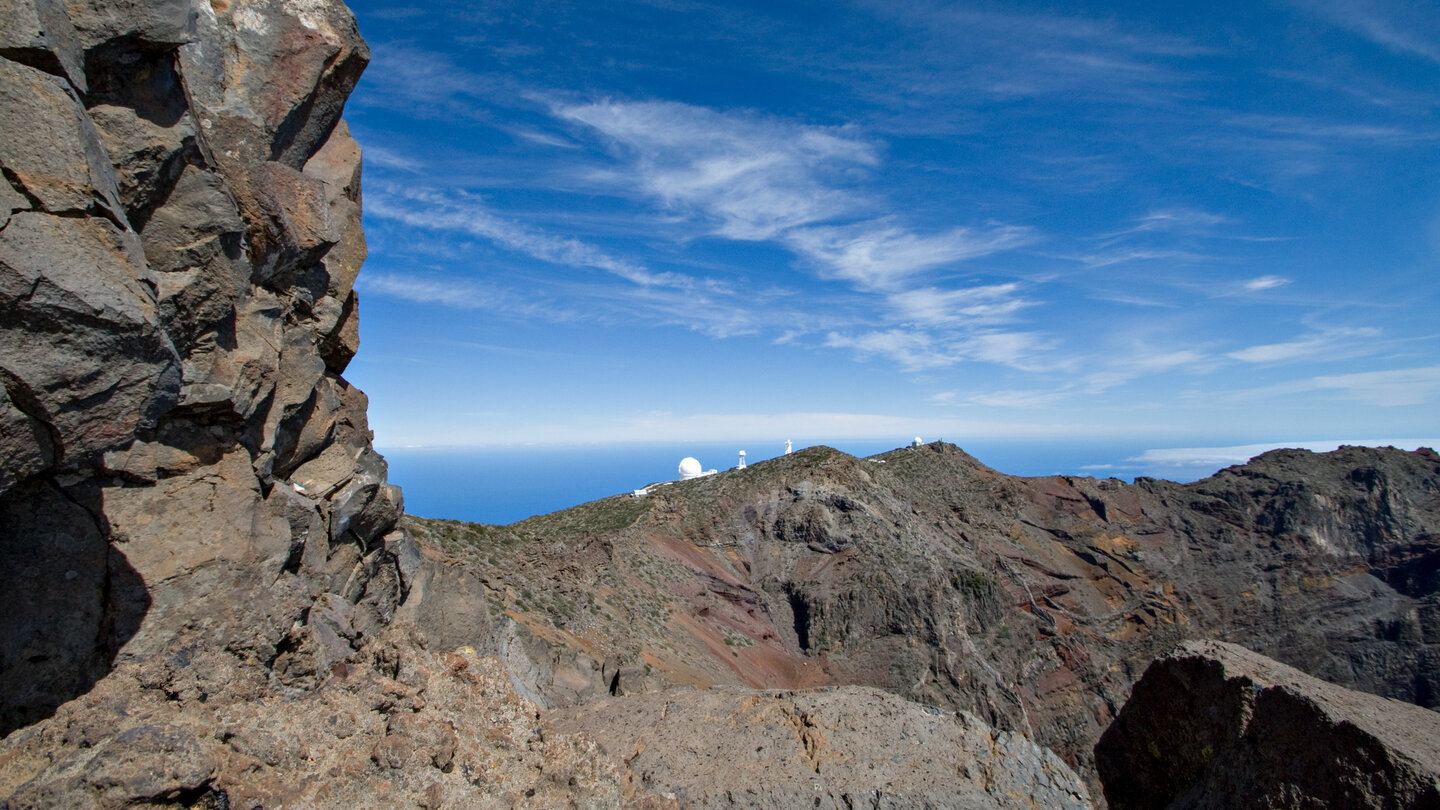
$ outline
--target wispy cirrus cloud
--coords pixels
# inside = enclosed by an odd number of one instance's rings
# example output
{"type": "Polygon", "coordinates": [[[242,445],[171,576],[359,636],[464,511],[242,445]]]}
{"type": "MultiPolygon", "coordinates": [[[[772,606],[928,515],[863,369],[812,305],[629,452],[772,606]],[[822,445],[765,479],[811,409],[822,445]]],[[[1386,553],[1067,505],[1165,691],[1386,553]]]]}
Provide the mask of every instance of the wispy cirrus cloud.
{"type": "Polygon", "coordinates": [[[936,234],[920,235],[882,221],[868,221],[844,226],[820,226],[793,230],[783,237],[784,242],[820,267],[823,275],[849,281],[863,288],[882,290],[893,289],[924,271],[996,253],[1022,245],[1032,238],[1031,231],[1024,227],[996,225],[984,230],[960,227],[936,234]]]}
{"type": "MultiPolygon", "coordinates": [[[[724,112],[675,102],[610,102],[556,107],[557,116],[595,131],[617,147],[622,177],[673,214],[688,218],[707,235],[738,241],[766,242],[788,250],[819,278],[845,283],[862,295],[881,296],[869,318],[882,328],[830,330],[823,340],[825,348],[852,350],[859,358],[884,357],[909,370],[936,369],[967,361],[1020,365],[1046,341],[1036,334],[992,328],[1011,321],[1032,302],[1019,295],[1017,283],[944,288],[931,275],[967,261],[1020,247],[1037,238],[1030,228],[996,223],[923,232],[909,227],[862,183],[881,166],[882,147],[850,127],[818,127],[742,112],[724,112]]],[[[787,343],[799,337],[793,329],[786,334],[787,343]]]]}
{"type": "Polygon", "coordinates": [[[1102,236],[1101,239],[1106,241],[1129,235],[1164,231],[1195,232],[1206,232],[1218,225],[1235,222],[1230,217],[1193,209],[1166,209],[1153,211],[1136,219],[1133,226],[1120,231],[1102,236]]]}
{"type": "Polygon", "coordinates": [[[1372,328],[1332,328],[1315,332],[1296,340],[1251,346],[1226,354],[1230,358],[1248,363],[1277,363],[1309,359],[1322,355],[1330,358],[1359,356],[1375,353],[1378,349],[1371,339],[1380,337],[1380,330],[1372,328]]]}
{"type": "Polygon", "coordinates": [[[863,198],[841,186],[841,175],[848,171],[863,171],[879,163],[877,147],[852,130],[799,125],[744,113],[728,113],[674,102],[604,102],[556,107],[558,117],[586,126],[621,145],[631,163],[628,176],[637,186],[669,207],[710,221],[714,234],[744,241],[766,241],[790,229],[865,209],[863,198]]]}
{"type": "Polygon", "coordinates": [[[1136,345],[1131,351],[1118,357],[1109,358],[1101,369],[1085,373],[1080,382],[1084,391],[1093,394],[1103,393],[1141,377],[1189,368],[1196,369],[1209,364],[1210,360],[1203,352],[1192,349],[1158,350],[1136,345]]]}
{"type": "Polygon", "coordinates": [[[1012,389],[983,392],[969,396],[965,399],[970,404],[1007,409],[1035,409],[1052,407],[1061,403],[1072,395],[1068,388],[1058,390],[1052,389],[1030,390],[1012,389]]]}
{"type": "Polygon", "coordinates": [[[621,146],[630,182],[674,211],[683,212],[706,224],[711,235],[742,241],[774,241],[807,260],[825,277],[847,281],[866,289],[891,289],[920,272],[1017,247],[1032,238],[1029,229],[1016,226],[955,227],[936,233],[922,233],[903,226],[882,200],[863,191],[861,182],[881,164],[881,147],[850,127],[818,127],[741,112],[727,112],[671,102],[607,102],[556,107],[556,115],[591,128],[621,146]]]}
{"type": "Polygon", "coordinates": [[[872,0],[864,4],[884,17],[892,18],[921,32],[923,48],[919,64],[909,63],[914,72],[899,71],[909,90],[949,96],[957,84],[1002,97],[1053,95],[1063,93],[1146,102],[1169,95],[1188,81],[1178,66],[1197,57],[1213,54],[1215,49],[1184,38],[1121,25],[1115,21],[1084,16],[980,9],[933,2],[894,4],[872,0]]]}
{"type": "Polygon", "coordinates": [[[1315,13],[1334,24],[1398,54],[1419,56],[1440,64],[1440,10],[1432,3],[1420,0],[1292,0],[1293,5],[1315,13]]]}
{"type": "Polygon", "coordinates": [[[1054,346],[1053,339],[1037,332],[984,329],[969,331],[935,331],[911,328],[895,328],[851,333],[832,331],[827,335],[824,345],[829,348],[850,350],[860,359],[880,357],[896,363],[902,370],[912,372],[947,368],[965,361],[988,363],[1028,371],[1051,367],[1052,363],[1042,361],[1039,357],[1054,346]]]}
{"type": "Polygon", "coordinates": [[[908,322],[937,325],[969,324],[974,325],[991,325],[1011,321],[1021,310],[1035,303],[1019,295],[1020,286],[1017,282],[946,290],[933,287],[920,288],[890,295],[888,301],[898,318],[908,322]]]}
{"type": "Polygon", "coordinates": [[[1425,404],[1440,401],[1440,366],[1316,376],[1306,384],[1313,390],[1335,390],[1340,391],[1352,398],[1381,407],[1399,407],[1425,404]]]}
{"type": "Polygon", "coordinates": [[[1216,399],[1243,404],[1256,401],[1268,400],[1318,392],[1334,392],[1346,398],[1382,408],[1402,408],[1435,403],[1440,404],[1440,366],[1421,367],[1323,375],[1282,382],[1257,388],[1227,391],[1217,395],[1216,399]]]}
{"type": "Polygon", "coordinates": [[[410,274],[368,271],[357,278],[357,287],[363,292],[416,303],[441,305],[446,307],[502,313],[517,320],[538,319],[556,323],[576,321],[584,317],[577,311],[533,295],[522,295],[499,286],[474,281],[423,277],[410,274]]]}
{"type": "Polygon", "coordinates": [[[651,272],[641,264],[613,256],[604,250],[575,237],[552,235],[492,213],[478,196],[461,191],[444,191],[420,187],[404,187],[391,183],[373,184],[366,200],[366,212],[372,216],[431,231],[455,231],[486,239],[501,247],[553,264],[578,268],[592,268],[602,270],[642,286],[655,285],[686,288],[695,286],[695,280],[679,274],[651,272]]]}
{"type": "Polygon", "coordinates": [[[1243,288],[1248,292],[1259,292],[1267,290],[1276,289],[1291,283],[1290,279],[1274,275],[1265,275],[1250,280],[1242,284],[1243,288]]]}

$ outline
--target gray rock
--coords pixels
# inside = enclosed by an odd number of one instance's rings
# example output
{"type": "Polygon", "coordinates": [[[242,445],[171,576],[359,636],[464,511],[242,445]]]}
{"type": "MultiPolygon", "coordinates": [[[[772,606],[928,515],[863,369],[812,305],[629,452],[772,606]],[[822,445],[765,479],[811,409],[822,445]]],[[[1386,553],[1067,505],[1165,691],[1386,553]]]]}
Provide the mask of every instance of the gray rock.
{"type": "Polygon", "coordinates": [[[101,217],[77,218],[27,212],[16,214],[0,235],[0,365],[12,391],[21,390],[30,415],[43,421],[59,440],[57,465],[71,470],[98,462],[102,453],[128,444],[139,430],[151,428],[177,398],[179,367],[171,342],[157,319],[153,294],[145,285],[146,273],[138,239],[101,217]]]}
{"type": "Polygon", "coordinates": [[[122,44],[131,48],[140,43],[150,46],[176,46],[190,41],[194,36],[195,19],[199,0],[62,0],[86,50],[113,43],[122,44]]]}
{"type": "Polygon", "coordinates": [[[6,59],[0,59],[0,139],[0,163],[8,179],[36,202],[39,209],[52,213],[91,213],[106,217],[125,228],[122,210],[117,195],[115,174],[96,129],[71,87],[63,79],[6,59]]]}
{"type": "Polygon", "coordinates": [[[1096,763],[1111,810],[1331,807],[1358,808],[1426,808],[1440,806],[1440,714],[1409,704],[1335,686],[1235,645],[1205,640],[1188,643],[1152,664],[1135,686],[1131,697],[1096,747],[1096,763]]]}
{"type": "Polygon", "coordinates": [[[82,91],[87,90],[81,41],[65,10],[63,0],[0,0],[0,56],[67,79],[78,89],[82,91]]]}
{"type": "MultiPolygon", "coordinates": [[[[365,250],[360,230],[359,150],[340,121],[344,101],[369,56],[349,11],[337,0],[0,0],[0,515],[0,565],[26,573],[19,614],[0,635],[0,732],[14,732],[100,684],[121,704],[167,689],[178,718],[191,718],[211,699],[257,700],[289,685],[306,689],[394,615],[413,578],[379,542],[393,531],[403,501],[370,446],[365,397],[338,376],[356,346],[352,284],[365,250]],[[288,478],[301,468],[312,488],[288,478]]],[[[84,745],[134,763],[134,769],[88,771],[73,762],[45,779],[52,806],[196,799],[214,775],[204,766],[182,775],[152,761],[153,784],[140,779],[148,758],[189,755],[145,743],[87,730],[84,745]],[[112,780],[103,792],[86,780],[112,780]]]]}
{"type": "Polygon", "coordinates": [[[562,731],[583,732],[599,740],[607,753],[624,759],[629,778],[648,791],[675,796],[681,806],[699,808],[877,807],[882,808],[1091,808],[1081,779],[1052,753],[1018,734],[995,731],[971,714],[932,710],[878,689],[843,687],[816,691],[753,692],[719,689],[624,698],[555,713],[551,718],[562,731]]]}

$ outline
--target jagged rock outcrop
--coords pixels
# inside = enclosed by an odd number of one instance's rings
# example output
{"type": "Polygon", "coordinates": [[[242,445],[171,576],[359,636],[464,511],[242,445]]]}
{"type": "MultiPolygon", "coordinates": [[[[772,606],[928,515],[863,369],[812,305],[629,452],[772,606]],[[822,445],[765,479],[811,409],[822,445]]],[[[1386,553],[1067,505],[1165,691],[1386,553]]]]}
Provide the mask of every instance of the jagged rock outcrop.
{"type": "Polygon", "coordinates": [[[1440,714],[1409,704],[1335,686],[1236,645],[1205,641],[1188,643],[1148,667],[1125,706],[1096,746],[1097,766],[1111,810],[1193,810],[1250,807],[1285,808],[1440,808],[1440,714]]]}
{"type": "Polygon", "coordinates": [[[855,684],[882,688],[924,704],[971,712],[994,727],[1024,732],[1093,780],[1092,749],[1147,664],[1186,638],[1216,637],[1239,643],[1345,685],[1429,706],[1440,705],[1440,456],[1429,450],[1346,448],[1328,454],[1278,450],[1190,485],[1141,478],[1135,484],[1075,477],[1016,478],[991,470],[951,445],[935,444],[858,459],[828,448],[814,448],[718,475],[654,489],[647,497],[618,496],[501,528],[407,518],[424,545],[446,560],[445,577],[425,597],[440,606],[461,599],[464,572],[487,591],[490,616],[450,621],[447,632],[506,656],[525,688],[550,705],[565,706],[674,687],[727,684],[766,689],[855,684]]]}
{"type": "Polygon", "coordinates": [[[365,254],[359,215],[360,153],[339,116],[369,54],[347,9],[339,2],[6,0],[0,22],[0,452],[0,569],[17,572],[18,618],[0,630],[1,732],[40,719],[105,675],[117,657],[146,660],[201,642],[266,666],[279,683],[302,688],[317,684],[358,638],[382,626],[402,597],[403,586],[382,540],[400,515],[400,492],[386,483],[384,462],[371,449],[363,396],[339,376],[354,348],[355,274],[365,254]],[[305,616],[338,600],[349,605],[346,636],[315,630],[305,616]]]}
{"type": "Polygon", "coordinates": [[[1084,810],[1091,807],[1083,782],[1056,755],[1016,733],[994,731],[973,715],[938,711],[879,690],[859,686],[796,692],[758,692],[729,688],[619,698],[553,714],[557,727],[594,736],[608,753],[623,759],[628,784],[662,795],[674,796],[681,806],[699,808],[951,808],[969,810],[1031,809],[1084,810]]]}
{"type": "MultiPolygon", "coordinates": [[[[336,0],[4,0],[0,5],[0,552],[12,604],[0,641],[0,807],[217,806],[231,792],[263,804],[300,801],[332,806],[383,784],[397,807],[468,784],[553,807],[557,790],[532,783],[560,761],[526,742],[539,723],[489,664],[424,652],[422,636],[387,630],[410,585],[415,548],[396,526],[402,501],[370,443],[364,395],[339,376],[357,348],[355,278],[366,251],[360,227],[360,153],[340,115],[369,54],[348,9],[336,0]],[[486,768],[485,760],[511,749],[522,752],[512,772],[486,768]],[[488,710],[511,718],[493,728],[472,719],[488,710]],[[435,766],[410,768],[411,753],[435,766]],[[482,737],[456,743],[456,729],[482,737]]],[[[608,806],[617,784],[600,763],[572,794],[577,802],[608,806]]]]}

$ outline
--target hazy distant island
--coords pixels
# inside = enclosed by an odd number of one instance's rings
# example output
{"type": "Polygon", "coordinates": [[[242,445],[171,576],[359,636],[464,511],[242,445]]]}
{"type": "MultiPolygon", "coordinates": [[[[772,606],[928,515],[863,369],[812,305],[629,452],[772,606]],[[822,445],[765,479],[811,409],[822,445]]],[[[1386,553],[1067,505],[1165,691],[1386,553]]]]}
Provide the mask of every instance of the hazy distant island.
{"type": "Polygon", "coordinates": [[[0,18],[0,559],[13,606],[0,632],[0,808],[657,808],[698,807],[970,808],[1435,807],[1440,797],[1440,457],[1432,448],[1279,449],[1193,482],[998,473],[949,441],[917,441],[867,457],[816,445],[709,470],[696,459],[600,499],[500,526],[409,515],[369,429],[367,397],[343,377],[359,350],[357,275],[367,252],[361,226],[361,149],[341,113],[371,53],[339,0],[12,1],[0,18]]]}

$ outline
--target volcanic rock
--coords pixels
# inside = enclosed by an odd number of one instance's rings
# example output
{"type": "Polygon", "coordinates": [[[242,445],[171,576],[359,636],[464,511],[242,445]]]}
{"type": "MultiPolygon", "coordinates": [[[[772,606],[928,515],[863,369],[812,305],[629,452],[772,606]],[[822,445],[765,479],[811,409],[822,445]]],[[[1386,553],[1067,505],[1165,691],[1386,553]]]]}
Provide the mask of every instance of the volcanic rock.
{"type": "Polygon", "coordinates": [[[1185,809],[1252,807],[1422,808],[1440,806],[1440,714],[1413,705],[1335,686],[1233,644],[1191,641],[1151,665],[1135,685],[1129,701],[1096,746],[1096,762],[1111,810],[1185,809]]]}
{"type": "Polygon", "coordinates": [[[1038,807],[1077,810],[1091,807],[1083,782],[1057,756],[1018,734],[994,731],[971,714],[942,712],[869,687],[845,687],[797,692],[757,692],[727,688],[620,698],[552,715],[559,729],[591,735],[607,753],[623,758],[628,783],[661,795],[673,795],[683,807],[724,808],[839,807],[997,809],[1038,807]]]}

